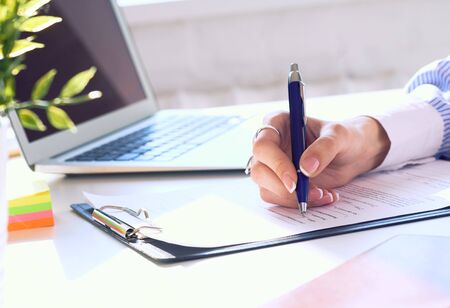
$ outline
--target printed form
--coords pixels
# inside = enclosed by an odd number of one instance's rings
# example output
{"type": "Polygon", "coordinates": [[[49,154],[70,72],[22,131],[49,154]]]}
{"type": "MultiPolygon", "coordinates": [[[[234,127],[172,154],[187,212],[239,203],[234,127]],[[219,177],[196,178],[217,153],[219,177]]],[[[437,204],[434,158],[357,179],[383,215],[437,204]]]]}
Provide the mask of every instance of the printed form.
{"type": "Polygon", "coordinates": [[[450,162],[436,161],[428,164],[403,168],[402,170],[368,174],[357,179],[338,190],[341,200],[333,205],[318,207],[311,207],[305,215],[282,207],[272,207],[271,210],[287,218],[309,227],[316,227],[320,229],[389,217],[441,208],[450,206],[450,162]]]}
{"type": "Polygon", "coordinates": [[[187,190],[177,190],[162,193],[146,192],[131,195],[103,196],[85,193],[86,197],[94,207],[110,204],[124,206],[134,209],[142,207],[149,209],[151,223],[161,228],[162,232],[154,232],[148,236],[178,244],[201,247],[209,247],[234,244],[275,238],[305,232],[346,225],[412,213],[432,210],[450,206],[450,162],[442,161],[436,161],[423,165],[407,167],[397,171],[371,173],[356,179],[349,184],[339,189],[341,200],[333,205],[317,207],[310,207],[304,216],[298,210],[271,205],[260,200],[256,185],[248,178],[232,179],[224,185],[223,179],[219,186],[210,181],[209,185],[187,190]]]}

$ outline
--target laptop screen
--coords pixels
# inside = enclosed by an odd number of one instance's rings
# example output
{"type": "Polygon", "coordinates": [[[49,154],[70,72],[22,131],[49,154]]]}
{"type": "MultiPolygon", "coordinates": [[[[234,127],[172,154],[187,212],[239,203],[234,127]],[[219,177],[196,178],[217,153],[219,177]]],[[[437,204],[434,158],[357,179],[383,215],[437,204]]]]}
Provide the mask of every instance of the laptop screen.
{"type": "MultiPolygon", "coordinates": [[[[80,124],[145,99],[146,95],[140,81],[127,46],[114,13],[110,0],[53,0],[43,10],[42,15],[49,15],[62,17],[63,21],[37,34],[36,41],[44,43],[46,48],[35,50],[27,54],[25,61],[27,69],[21,72],[17,78],[17,97],[23,101],[29,99],[34,83],[43,75],[51,69],[55,68],[58,72],[46,98],[51,99],[58,96],[64,84],[74,75],[93,66],[97,67],[97,72],[83,93],[96,90],[103,92],[103,97],[83,104],[63,107],[75,124],[80,124]]],[[[33,110],[40,116],[47,128],[46,132],[38,132],[26,130],[28,141],[32,142],[57,132],[46,120],[45,110],[33,110]]]]}

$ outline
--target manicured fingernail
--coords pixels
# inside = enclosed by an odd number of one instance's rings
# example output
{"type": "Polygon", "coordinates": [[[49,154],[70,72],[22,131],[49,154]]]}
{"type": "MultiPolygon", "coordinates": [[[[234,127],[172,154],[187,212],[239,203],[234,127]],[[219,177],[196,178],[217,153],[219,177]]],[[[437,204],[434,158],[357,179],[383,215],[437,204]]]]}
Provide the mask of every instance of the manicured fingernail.
{"type": "Polygon", "coordinates": [[[295,191],[296,185],[295,181],[292,178],[289,174],[285,173],[282,177],[282,181],[284,185],[289,192],[289,193],[293,193],[295,191]]]}
{"type": "Polygon", "coordinates": [[[327,192],[323,198],[323,202],[328,203],[332,203],[334,201],[333,194],[329,192],[327,192]]]}
{"type": "Polygon", "coordinates": [[[309,176],[313,174],[319,167],[319,162],[316,158],[312,157],[308,157],[302,161],[302,163],[300,167],[302,172],[306,175],[309,176]]]}
{"type": "Polygon", "coordinates": [[[319,188],[312,188],[309,193],[309,197],[310,201],[314,201],[319,200],[323,198],[323,190],[319,188]]]}
{"type": "Polygon", "coordinates": [[[340,199],[340,195],[337,191],[335,194],[336,195],[335,199],[336,197],[335,201],[339,201],[340,199]]]}

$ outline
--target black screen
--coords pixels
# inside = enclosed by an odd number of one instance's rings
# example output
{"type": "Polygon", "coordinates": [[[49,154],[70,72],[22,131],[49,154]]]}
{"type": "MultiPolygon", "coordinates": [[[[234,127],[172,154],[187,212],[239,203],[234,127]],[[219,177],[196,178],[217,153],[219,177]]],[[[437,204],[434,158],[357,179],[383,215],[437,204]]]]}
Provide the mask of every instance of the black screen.
{"type": "MultiPolygon", "coordinates": [[[[46,98],[50,99],[58,96],[64,84],[74,75],[93,66],[97,67],[97,73],[82,94],[97,90],[103,93],[102,98],[78,105],[63,107],[76,125],[139,101],[145,99],[145,94],[132,61],[130,54],[109,0],[53,0],[50,4],[43,8],[41,15],[49,15],[62,17],[63,21],[37,34],[35,41],[44,43],[46,47],[29,52],[26,56],[25,63],[28,68],[17,76],[17,96],[19,100],[24,101],[29,99],[34,83],[44,74],[54,67],[58,72],[46,98]]],[[[25,131],[30,143],[41,138],[52,134],[57,131],[48,123],[44,110],[34,109],[47,127],[46,132],[25,131]]],[[[29,36],[26,32],[22,36],[29,36]]]]}

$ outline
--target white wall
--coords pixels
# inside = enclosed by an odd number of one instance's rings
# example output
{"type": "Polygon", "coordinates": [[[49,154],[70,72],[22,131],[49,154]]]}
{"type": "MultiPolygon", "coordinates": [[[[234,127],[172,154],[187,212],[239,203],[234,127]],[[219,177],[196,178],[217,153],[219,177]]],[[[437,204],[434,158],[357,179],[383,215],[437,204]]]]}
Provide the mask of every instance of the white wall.
{"type": "Polygon", "coordinates": [[[450,0],[336,0],[306,1],[279,0],[215,1],[197,0],[149,4],[144,0],[139,0],[137,5],[123,6],[143,62],[162,107],[192,107],[242,103],[282,99],[286,97],[286,80],[289,63],[295,61],[300,64],[303,76],[307,83],[307,95],[313,96],[402,87],[417,68],[433,60],[450,54],[450,0]]]}

